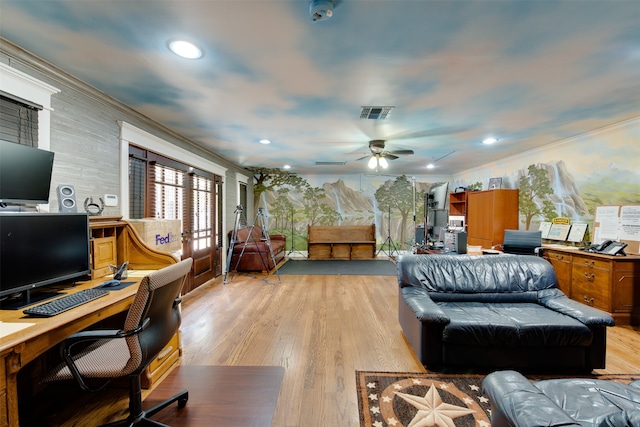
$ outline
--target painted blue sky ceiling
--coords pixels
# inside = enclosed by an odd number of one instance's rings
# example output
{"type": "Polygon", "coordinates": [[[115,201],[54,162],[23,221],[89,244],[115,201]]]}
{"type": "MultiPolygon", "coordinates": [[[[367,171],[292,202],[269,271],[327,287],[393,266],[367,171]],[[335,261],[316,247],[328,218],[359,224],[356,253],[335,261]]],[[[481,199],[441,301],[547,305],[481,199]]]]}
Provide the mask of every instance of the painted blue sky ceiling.
{"type": "Polygon", "coordinates": [[[416,154],[391,161],[389,173],[424,174],[426,164],[452,151],[456,152],[437,162],[433,173],[450,174],[552,142],[640,116],[640,1],[538,1],[532,0],[470,1],[341,0],[329,21],[313,23],[309,18],[308,1],[136,0],[110,1],[0,0],[0,35],[220,155],[242,165],[281,167],[286,163],[302,173],[367,173],[365,156],[369,139],[387,139],[387,149],[413,149],[416,154]],[[205,57],[197,61],[178,58],[167,49],[167,41],[178,38],[190,39],[204,49],[205,57]],[[359,120],[361,105],[389,105],[397,107],[386,121],[359,120]],[[315,161],[348,161],[341,168],[314,166],[315,161]],[[480,141],[489,134],[501,139],[492,147],[481,146],[480,141]],[[430,136],[390,139],[395,135],[432,131],[430,136]],[[274,141],[268,147],[257,143],[262,137],[274,141]]]}

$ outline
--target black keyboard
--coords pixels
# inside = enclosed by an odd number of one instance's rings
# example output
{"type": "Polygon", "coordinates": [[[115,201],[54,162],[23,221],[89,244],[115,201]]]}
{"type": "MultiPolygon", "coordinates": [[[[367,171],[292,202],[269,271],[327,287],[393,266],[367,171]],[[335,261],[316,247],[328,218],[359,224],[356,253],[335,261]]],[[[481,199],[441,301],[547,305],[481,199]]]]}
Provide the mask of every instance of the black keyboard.
{"type": "Polygon", "coordinates": [[[57,299],[23,310],[23,313],[27,315],[39,317],[51,317],[81,305],[98,298],[105,296],[109,293],[107,289],[94,288],[87,289],[71,294],[66,295],[57,299]]]}

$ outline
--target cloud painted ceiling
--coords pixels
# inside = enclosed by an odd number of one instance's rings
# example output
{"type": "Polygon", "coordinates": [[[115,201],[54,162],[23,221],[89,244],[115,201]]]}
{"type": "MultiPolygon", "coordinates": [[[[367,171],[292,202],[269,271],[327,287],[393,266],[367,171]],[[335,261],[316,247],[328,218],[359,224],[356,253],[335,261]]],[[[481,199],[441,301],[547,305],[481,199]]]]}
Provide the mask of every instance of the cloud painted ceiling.
{"type": "Polygon", "coordinates": [[[58,1],[0,0],[0,35],[212,151],[243,166],[255,165],[278,167],[288,164],[298,173],[344,174],[368,172],[366,156],[370,139],[386,139],[386,150],[412,150],[416,153],[390,161],[389,174],[449,174],[640,116],[640,1],[546,1],[530,0],[496,1],[409,1],[343,0],[337,3],[331,20],[311,22],[308,1],[124,0],[58,1]],[[197,43],[206,53],[199,61],[179,58],[167,49],[168,40],[184,38],[197,43]],[[386,120],[360,119],[361,106],[394,106],[386,120]],[[483,146],[480,141],[492,135],[500,139],[495,145],[483,146]],[[318,166],[315,162],[347,162],[341,166],[318,166]],[[272,141],[268,146],[257,143],[263,137],[272,141]],[[436,167],[428,172],[426,164],[434,163],[436,167]]]}

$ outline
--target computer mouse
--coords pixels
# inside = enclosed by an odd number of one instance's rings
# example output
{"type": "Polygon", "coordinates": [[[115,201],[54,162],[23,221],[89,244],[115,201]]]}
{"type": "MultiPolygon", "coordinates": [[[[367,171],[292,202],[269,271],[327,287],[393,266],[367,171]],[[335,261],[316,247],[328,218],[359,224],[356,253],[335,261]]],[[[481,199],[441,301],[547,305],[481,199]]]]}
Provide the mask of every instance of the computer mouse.
{"type": "Polygon", "coordinates": [[[100,287],[103,288],[115,287],[121,284],[119,280],[110,280],[101,284],[100,287]]]}

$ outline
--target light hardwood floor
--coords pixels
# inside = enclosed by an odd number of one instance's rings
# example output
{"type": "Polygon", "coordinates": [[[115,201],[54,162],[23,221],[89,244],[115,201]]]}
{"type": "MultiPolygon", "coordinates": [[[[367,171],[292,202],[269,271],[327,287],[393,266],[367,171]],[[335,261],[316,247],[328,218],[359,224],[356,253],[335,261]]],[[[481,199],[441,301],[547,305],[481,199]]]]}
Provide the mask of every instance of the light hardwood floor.
{"type": "MultiPolygon", "coordinates": [[[[268,365],[283,366],[286,370],[272,427],[358,426],[358,413],[355,386],[355,370],[425,372],[404,340],[397,318],[397,279],[393,277],[365,276],[303,276],[281,275],[279,284],[277,275],[257,274],[235,274],[229,283],[223,284],[221,276],[185,296],[182,306],[183,313],[182,340],[184,351],[182,365],[268,365]]],[[[608,332],[607,368],[596,373],[640,373],[640,327],[613,327],[608,332]]]]}

